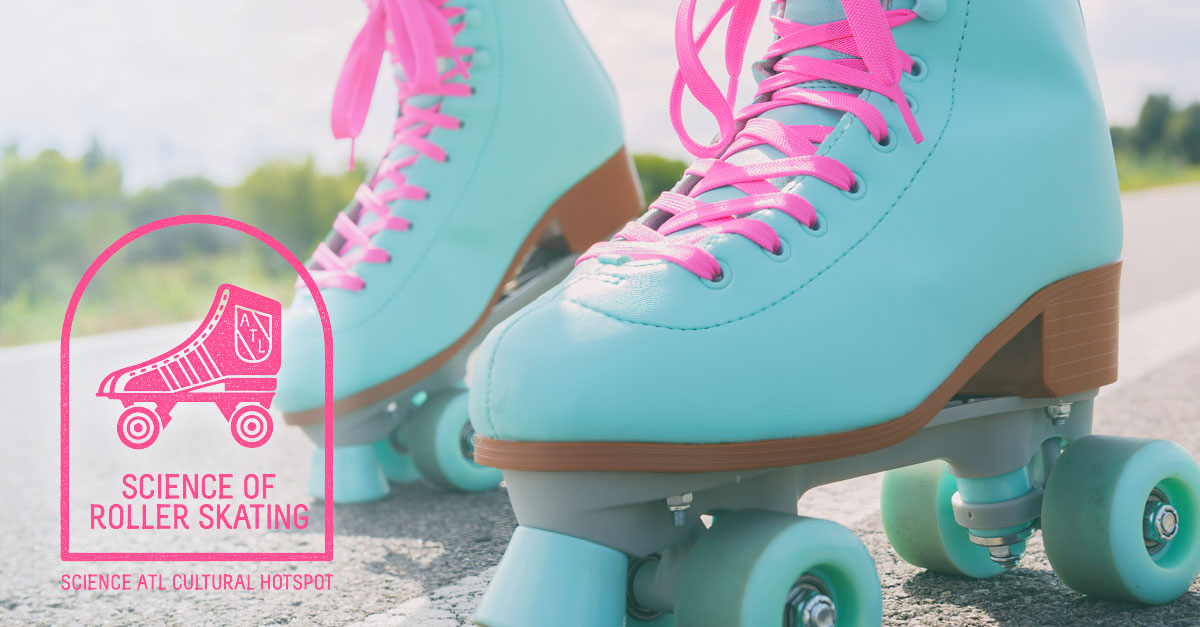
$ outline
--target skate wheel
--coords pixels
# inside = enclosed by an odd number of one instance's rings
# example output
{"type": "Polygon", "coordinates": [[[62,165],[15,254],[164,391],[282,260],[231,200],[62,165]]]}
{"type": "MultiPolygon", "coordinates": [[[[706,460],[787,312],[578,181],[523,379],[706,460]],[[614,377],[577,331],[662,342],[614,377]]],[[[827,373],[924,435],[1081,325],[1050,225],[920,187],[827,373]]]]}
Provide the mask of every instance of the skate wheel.
{"type": "Polygon", "coordinates": [[[988,578],[1007,571],[1004,567],[991,560],[986,548],[972,543],[967,529],[957,524],[953,515],[952,498],[957,489],[956,481],[945,462],[936,460],[886,472],[884,476],[881,494],[881,511],[884,529],[892,546],[900,557],[914,566],[942,573],[977,578],[988,578]]]}
{"type": "Polygon", "coordinates": [[[686,559],[676,594],[675,619],[679,625],[721,627],[775,625],[812,625],[874,626],[882,622],[881,586],[872,559],[863,543],[848,529],[831,521],[758,510],[742,510],[720,517],[709,530],[700,536],[686,559]]]}
{"type": "Polygon", "coordinates": [[[267,410],[257,405],[247,405],[236,409],[230,418],[230,425],[233,438],[241,445],[248,448],[256,448],[266,443],[271,437],[273,430],[273,421],[267,410]]]}
{"type": "Polygon", "coordinates": [[[134,449],[142,449],[151,445],[159,435],[161,427],[157,415],[151,410],[144,407],[133,406],[128,408],[120,415],[117,425],[119,439],[128,447],[134,449]]]}
{"type": "MultiPolygon", "coordinates": [[[[362,444],[360,445],[337,446],[333,447],[333,484],[334,494],[333,503],[338,504],[348,504],[375,501],[386,497],[390,490],[378,457],[376,444],[362,444]]],[[[317,447],[313,454],[309,486],[310,494],[316,498],[325,500],[325,448],[317,447]]]]}
{"type": "Polygon", "coordinates": [[[389,481],[397,483],[410,483],[420,479],[420,475],[408,451],[407,445],[403,445],[399,439],[399,430],[397,429],[386,438],[375,443],[376,452],[384,474],[389,481]]]}
{"type": "Polygon", "coordinates": [[[1184,594],[1200,572],[1200,468],[1186,450],[1170,441],[1096,436],[1086,436],[1068,446],[1054,466],[1047,481],[1042,509],[1042,525],[1046,554],[1056,574],[1072,589],[1091,596],[1156,605],[1173,600],[1184,594]]]}
{"type": "Polygon", "coordinates": [[[423,478],[442,488],[468,492],[488,490],[498,485],[501,479],[501,472],[497,469],[481,466],[473,461],[473,435],[467,410],[468,392],[458,387],[435,395],[410,415],[409,431],[410,455],[423,478]]]}

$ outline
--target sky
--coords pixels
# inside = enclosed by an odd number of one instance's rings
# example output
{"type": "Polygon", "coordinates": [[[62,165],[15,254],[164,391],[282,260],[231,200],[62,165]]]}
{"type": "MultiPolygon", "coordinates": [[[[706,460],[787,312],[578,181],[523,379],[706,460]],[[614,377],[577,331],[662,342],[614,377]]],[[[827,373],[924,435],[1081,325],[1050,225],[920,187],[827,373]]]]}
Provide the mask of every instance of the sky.
{"type": "MultiPolygon", "coordinates": [[[[134,189],[179,176],[203,175],[223,183],[234,183],[264,159],[315,157],[319,166],[330,172],[343,167],[349,155],[349,142],[334,142],[329,130],[329,108],[337,72],[367,10],[359,0],[207,0],[201,3],[154,0],[0,0],[0,145],[16,144],[25,156],[50,147],[78,156],[95,138],[124,164],[127,187],[134,189]]],[[[1082,0],[1110,122],[1131,123],[1147,92],[1170,93],[1178,103],[1200,100],[1200,48],[1194,35],[1200,27],[1200,3],[1193,0],[1082,0]]],[[[565,0],[616,84],[621,99],[628,146],[634,151],[685,157],[667,117],[667,99],[675,67],[672,37],[676,0],[565,0]]],[[[357,155],[374,160],[386,146],[394,113],[394,85],[381,79],[357,155]]],[[[709,130],[697,105],[684,110],[694,135],[703,137],[709,130]]],[[[750,47],[752,57],[764,50],[769,34],[763,18],[750,47]]],[[[704,57],[715,75],[720,67],[719,49],[704,57]]],[[[709,0],[700,2],[704,15],[717,3],[709,0]]],[[[754,93],[744,77],[743,98],[754,93]]]]}

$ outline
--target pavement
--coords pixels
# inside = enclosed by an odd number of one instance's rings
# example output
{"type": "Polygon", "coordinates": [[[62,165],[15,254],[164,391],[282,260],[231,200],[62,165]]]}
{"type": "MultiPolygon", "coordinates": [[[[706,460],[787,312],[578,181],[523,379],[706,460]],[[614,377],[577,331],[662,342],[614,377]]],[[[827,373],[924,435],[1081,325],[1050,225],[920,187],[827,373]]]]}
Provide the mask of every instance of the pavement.
{"type": "MultiPolygon", "coordinates": [[[[423,484],[398,485],[383,502],[335,508],[335,556],[332,562],[62,562],[59,553],[59,447],[57,342],[0,350],[0,394],[7,399],[5,436],[0,440],[0,491],[12,505],[0,518],[0,624],[213,625],[272,624],[457,626],[467,623],[516,524],[503,489],[471,495],[451,494],[423,484]],[[169,588],[173,575],[244,574],[258,586],[261,574],[330,574],[332,586],[329,590],[278,591],[256,590],[77,591],[61,589],[62,576],[90,573],[162,574],[169,588]]],[[[221,546],[223,550],[318,551],[323,544],[323,507],[304,492],[311,446],[299,431],[279,426],[268,445],[250,452],[235,445],[212,406],[182,406],[155,446],[136,459],[112,445],[117,402],[91,397],[93,382],[109,371],[157,354],[192,331],[187,324],[76,339],[72,342],[71,545],[73,550],[183,550],[221,546]],[[309,506],[310,525],[302,530],[190,533],[87,530],[87,502],[119,503],[119,476],[148,469],[176,472],[276,473],[273,502],[309,506]]],[[[1153,189],[1125,196],[1126,242],[1122,302],[1121,382],[1103,390],[1096,404],[1096,433],[1172,439],[1200,458],[1200,245],[1200,185],[1153,189]]],[[[879,520],[878,474],[820,488],[804,496],[799,512],[833,519],[853,529],[871,549],[882,582],[886,625],[1200,625],[1200,581],[1176,602],[1152,608],[1089,599],[1066,588],[1052,573],[1038,536],[1016,570],[986,581],[964,580],[922,571],[903,562],[890,547],[879,520]]]]}

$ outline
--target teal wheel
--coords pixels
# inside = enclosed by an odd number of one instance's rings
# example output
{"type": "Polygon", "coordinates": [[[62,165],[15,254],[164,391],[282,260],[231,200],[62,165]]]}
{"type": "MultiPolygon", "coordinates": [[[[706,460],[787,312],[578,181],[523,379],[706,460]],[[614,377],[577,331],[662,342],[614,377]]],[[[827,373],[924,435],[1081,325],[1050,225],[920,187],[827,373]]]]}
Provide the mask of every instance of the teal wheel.
{"type": "Polygon", "coordinates": [[[408,451],[407,445],[401,437],[401,431],[398,427],[389,436],[375,443],[376,453],[381,467],[385,476],[389,481],[397,483],[410,483],[418,480],[420,475],[408,451]]]}
{"type": "Polygon", "coordinates": [[[900,557],[912,565],[942,573],[975,578],[987,578],[1005,572],[1005,568],[991,560],[986,548],[972,543],[967,529],[956,523],[952,507],[952,498],[957,489],[956,481],[945,462],[936,460],[886,472],[884,476],[881,494],[881,511],[884,529],[892,546],[900,557]]]}
{"type": "MultiPolygon", "coordinates": [[[[374,501],[386,497],[389,492],[389,487],[380,464],[374,444],[333,446],[333,503],[338,504],[347,504],[374,501]]],[[[314,450],[309,487],[310,494],[319,499],[325,499],[325,448],[318,447],[314,450]]]]}
{"type": "Polygon", "coordinates": [[[880,584],[872,559],[862,542],[848,529],[830,521],[759,510],[741,510],[721,517],[708,531],[701,535],[687,557],[675,597],[675,622],[680,625],[708,627],[751,627],[782,624],[786,627],[810,627],[818,625],[878,626],[883,618],[880,584]]]}
{"type": "Polygon", "coordinates": [[[661,560],[661,554],[656,555],[639,558],[630,558],[627,574],[625,627],[674,627],[675,621],[672,613],[646,609],[637,604],[635,582],[638,573],[645,567],[661,560]]]}
{"type": "Polygon", "coordinates": [[[1200,466],[1182,447],[1169,441],[1097,436],[1086,436],[1067,447],[1053,468],[1046,485],[1042,509],[1042,527],[1046,554],[1056,574],[1072,589],[1090,596],[1155,605],[1173,600],[1184,594],[1200,572],[1200,466]]]}
{"type": "Polygon", "coordinates": [[[498,485],[501,479],[501,472],[497,469],[482,466],[474,462],[474,434],[468,415],[468,392],[461,388],[454,388],[434,395],[410,415],[407,440],[411,457],[422,477],[433,484],[446,489],[469,492],[488,490],[498,485]]]}

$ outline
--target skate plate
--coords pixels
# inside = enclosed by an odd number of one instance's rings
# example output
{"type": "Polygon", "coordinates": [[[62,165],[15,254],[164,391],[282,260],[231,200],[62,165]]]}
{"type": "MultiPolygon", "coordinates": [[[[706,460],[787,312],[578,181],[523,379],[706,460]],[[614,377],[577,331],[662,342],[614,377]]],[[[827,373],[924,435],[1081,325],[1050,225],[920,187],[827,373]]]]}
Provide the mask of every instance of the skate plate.
{"type": "Polygon", "coordinates": [[[1028,537],[1043,527],[1047,554],[1056,573],[1072,588],[1096,596],[1143,603],[1165,603],[1185,592],[1200,570],[1200,468],[1186,451],[1167,441],[1091,436],[1094,390],[1057,398],[959,398],[946,405],[921,431],[897,444],[857,456],[790,467],[701,473],[503,471],[519,526],[475,617],[479,625],[552,625],[564,614],[541,610],[556,607],[554,591],[586,590],[571,599],[578,606],[594,607],[603,620],[578,615],[577,625],[612,625],[615,608],[624,607],[626,624],[748,625],[768,624],[803,625],[832,624],[872,625],[882,620],[879,581],[869,554],[852,532],[833,522],[796,516],[797,501],[813,487],[884,471],[884,527],[901,557],[924,568],[977,578],[996,576],[1018,563],[1028,537]],[[597,565],[587,572],[545,559],[548,548],[584,556],[597,565]],[[625,573],[612,565],[620,555],[628,559],[625,573]],[[620,592],[611,592],[614,580],[626,582],[620,592]]]}

